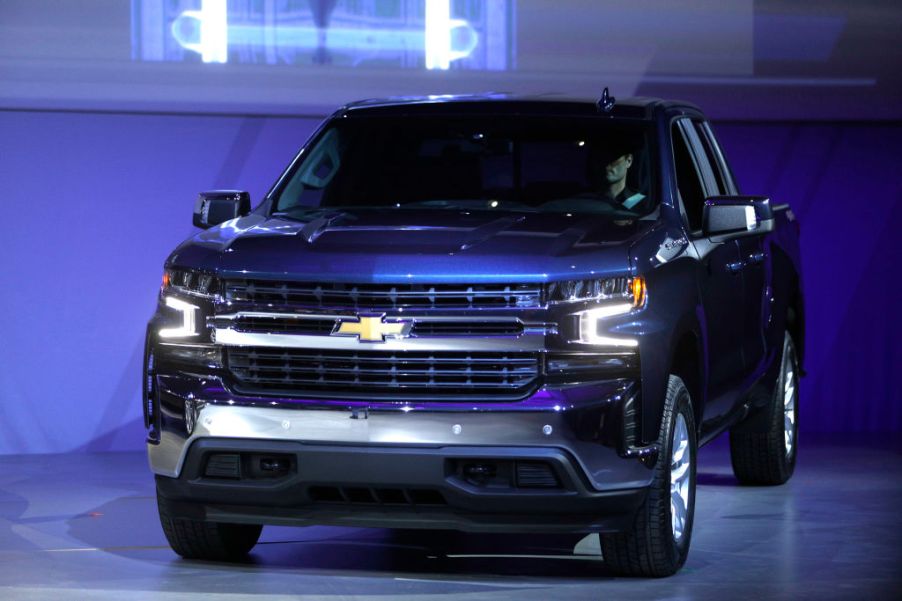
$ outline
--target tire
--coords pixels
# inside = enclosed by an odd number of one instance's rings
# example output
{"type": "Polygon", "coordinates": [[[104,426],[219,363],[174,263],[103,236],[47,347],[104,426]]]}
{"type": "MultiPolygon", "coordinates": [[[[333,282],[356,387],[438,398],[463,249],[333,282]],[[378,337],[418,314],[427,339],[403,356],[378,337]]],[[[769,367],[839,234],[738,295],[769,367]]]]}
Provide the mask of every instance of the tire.
{"type": "Polygon", "coordinates": [[[603,560],[612,573],[627,576],[662,577],[676,573],[685,563],[690,545],[694,514],[697,453],[697,436],[690,396],[682,380],[671,374],[668,383],[659,442],[660,450],[646,499],[638,511],[631,529],[625,532],[600,535],[603,560]],[[674,515],[678,506],[675,501],[684,507],[682,527],[678,529],[674,515]],[[672,475],[679,478],[681,495],[671,488],[672,475]],[[675,439],[681,439],[684,444],[678,445],[678,457],[673,454],[675,439]],[[678,468],[673,462],[676,458],[680,459],[678,468]]]}
{"type": "Polygon", "coordinates": [[[780,371],[768,404],[763,408],[730,430],[730,446],[733,471],[740,483],[747,485],[779,485],[785,483],[793,474],[796,462],[798,443],[798,412],[799,370],[793,340],[787,332],[784,337],[780,371]]]}
{"type": "Polygon", "coordinates": [[[183,558],[216,561],[235,561],[244,558],[258,541],[263,526],[211,522],[175,517],[171,514],[166,500],[157,493],[158,508],[162,529],[171,548],[183,558]]]}

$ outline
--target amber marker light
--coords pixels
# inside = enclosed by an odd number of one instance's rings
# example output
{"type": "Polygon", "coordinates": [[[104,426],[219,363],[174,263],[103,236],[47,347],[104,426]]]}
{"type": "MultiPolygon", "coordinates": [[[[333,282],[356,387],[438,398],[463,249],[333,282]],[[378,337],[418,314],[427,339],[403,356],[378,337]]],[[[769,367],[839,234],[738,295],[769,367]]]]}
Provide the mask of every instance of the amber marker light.
{"type": "Polygon", "coordinates": [[[170,285],[170,275],[168,271],[164,271],[162,277],[162,287],[167,289],[170,285]]]}
{"type": "Polygon", "coordinates": [[[646,298],[646,285],[644,277],[640,276],[637,276],[631,279],[630,287],[633,304],[633,307],[640,307],[644,305],[646,298]]]}

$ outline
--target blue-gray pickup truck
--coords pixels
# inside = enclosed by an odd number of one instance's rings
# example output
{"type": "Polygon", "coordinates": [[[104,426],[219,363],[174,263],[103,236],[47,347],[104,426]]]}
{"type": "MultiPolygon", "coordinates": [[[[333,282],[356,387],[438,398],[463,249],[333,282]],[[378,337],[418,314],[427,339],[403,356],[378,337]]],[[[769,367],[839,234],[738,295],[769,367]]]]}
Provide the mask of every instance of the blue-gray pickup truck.
{"type": "Polygon", "coordinates": [[[187,558],[240,558],[255,546],[263,525],[331,525],[464,530],[597,533],[607,568],[618,574],[660,576],[675,573],[687,559],[694,516],[697,448],[728,430],[734,471],[742,484],[780,485],[792,475],[797,455],[798,396],[805,323],[798,248],[798,224],[789,206],[741,193],[722,149],[700,108],[687,103],[643,98],[616,101],[605,94],[600,101],[490,95],[369,100],[342,107],[320,126],[255,209],[245,191],[202,192],[193,209],[199,231],[166,259],[158,307],[148,326],[144,366],[144,411],[162,526],[174,551],[187,558]]]}

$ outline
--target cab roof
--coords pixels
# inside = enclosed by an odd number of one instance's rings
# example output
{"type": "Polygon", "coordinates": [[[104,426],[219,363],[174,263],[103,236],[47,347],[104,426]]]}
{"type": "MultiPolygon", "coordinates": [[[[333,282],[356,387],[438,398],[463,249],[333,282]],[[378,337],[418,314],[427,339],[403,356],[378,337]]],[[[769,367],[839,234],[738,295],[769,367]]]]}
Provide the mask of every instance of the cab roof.
{"type": "Polygon", "coordinates": [[[397,97],[363,100],[346,104],[339,112],[347,116],[380,115],[473,115],[488,114],[578,116],[607,115],[617,118],[652,120],[657,111],[668,110],[686,110],[703,113],[698,107],[688,102],[646,97],[618,98],[609,113],[598,108],[597,99],[591,99],[552,94],[525,96],[495,93],[473,95],[448,95],[397,97]]]}

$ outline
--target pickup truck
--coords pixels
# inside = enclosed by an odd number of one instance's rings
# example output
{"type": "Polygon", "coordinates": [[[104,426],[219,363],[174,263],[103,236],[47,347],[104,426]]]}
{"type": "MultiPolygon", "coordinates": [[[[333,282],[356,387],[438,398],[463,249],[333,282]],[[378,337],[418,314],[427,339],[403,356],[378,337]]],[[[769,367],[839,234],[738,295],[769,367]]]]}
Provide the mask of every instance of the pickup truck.
{"type": "Polygon", "coordinates": [[[650,576],[673,575],[687,559],[694,517],[698,447],[728,430],[735,477],[743,484],[777,485],[791,477],[796,460],[804,314],[796,218],[787,205],[773,205],[767,197],[741,195],[726,157],[701,109],[688,103],[644,98],[616,101],[606,93],[599,101],[499,95],[368,100],[343,106],[319,127],[255,209],[246,192],[226,190],[201,193],[192,220],[200,230],[166,259],[158,307],[147,327],[142,404],[162,526],[173,551],[186,558],[233,560],[251,551],[265,524],[441,529],[476,532],[597,533],[605,564],[615,574],[650,576]]]}

